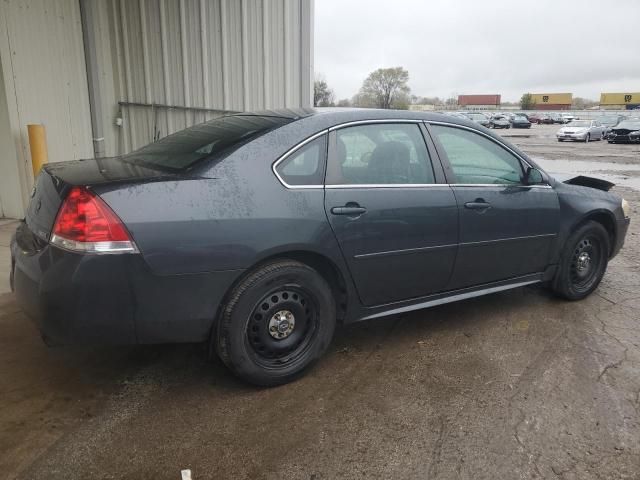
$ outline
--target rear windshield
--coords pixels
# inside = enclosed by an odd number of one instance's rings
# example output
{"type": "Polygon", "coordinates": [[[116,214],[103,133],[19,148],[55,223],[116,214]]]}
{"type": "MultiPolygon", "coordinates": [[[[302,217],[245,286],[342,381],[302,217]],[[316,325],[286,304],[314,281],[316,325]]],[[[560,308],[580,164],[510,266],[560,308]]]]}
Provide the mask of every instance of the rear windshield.
{"type": "Polygon", "coordinates": [[[172,171],[187,170],[201,160],[222,158],[248,142],[293,120],[289,118],[270,116],[240,115],[232,115],[211,120],[180,131],[148,145],[123,157],[124,161],[172,171]]]}
{"type": "Polygon", "coordinates": [[[567,124],[567,126],[574,127],[588,127],[591,125],[590,122],[586,121],[571,121],[571,122],[567,124]]]}

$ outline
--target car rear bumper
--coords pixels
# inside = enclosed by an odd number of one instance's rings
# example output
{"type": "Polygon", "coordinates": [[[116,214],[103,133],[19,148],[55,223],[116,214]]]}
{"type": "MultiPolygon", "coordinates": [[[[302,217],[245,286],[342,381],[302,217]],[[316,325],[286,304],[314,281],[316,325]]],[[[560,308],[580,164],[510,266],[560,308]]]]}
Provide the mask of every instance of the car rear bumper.
{"type": "Polygon", "coordinates": [[[11,284],[20,307],[34,320],[47,344],[123,344],[203,341],[207,338],[224,295],[233,282],[243,272],[237,270],[185,275],[156,275],[151,272],[140,254],[98,255],[86,255],[69,252],[50,245],[37,238],[23,221],[11,242],[12,271],[11,284]]]}

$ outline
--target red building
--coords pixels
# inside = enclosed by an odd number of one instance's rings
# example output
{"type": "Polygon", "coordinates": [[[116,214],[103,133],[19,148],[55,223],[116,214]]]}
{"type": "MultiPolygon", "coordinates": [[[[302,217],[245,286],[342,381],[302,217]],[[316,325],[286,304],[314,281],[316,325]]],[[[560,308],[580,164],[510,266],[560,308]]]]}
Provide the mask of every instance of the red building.
{"type": "Polygon", "coordinates": [[[458,103],[459,107],[472,107],[478,109],[492,109],[499,108],[501,103],[501,95],[497,94],[483,94],[479,95],[458,95],[458,103]]]}

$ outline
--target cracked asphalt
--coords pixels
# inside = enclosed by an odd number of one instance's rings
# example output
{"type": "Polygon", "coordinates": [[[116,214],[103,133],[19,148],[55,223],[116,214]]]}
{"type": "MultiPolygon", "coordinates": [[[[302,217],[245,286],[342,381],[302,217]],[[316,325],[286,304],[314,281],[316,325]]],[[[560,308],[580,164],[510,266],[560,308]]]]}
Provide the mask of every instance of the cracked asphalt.
{"type": "MultiPolygon", "coordinates": [[[[339,328],[329,353],[308,375],[293,384],[271,389],[252,388],[233,378],[219,362],[207,363],[202,345],[47,349],[8,291],[5,275],[0,281],[0,479],[180,479],[180,469],[191,469],[194,480],[213,478],[266,479],[406,478],[451,479],[640,479],[640,227],[633,221],[623,251],[613,260],[599,289],[586,300],[571,303],[555,298],[541,287],[522,288],[415,313],[339,328]]],[[[597,163],[609,146],[614,158],[629,158],[628,164],[640,163],[639,146],[595,144],[553,144],[546,134],[551,128],[534,126],[527,137],[511,137],[516,143],[550,162],[580,159],[597,163]],[[548,157],[541,145],[548,142],[548,157]]],[[[7,238],[15,224],[0,224],[0,273],[7,273],[7,238]]],[[[640,191],[615,187],[632,204],[633,220],[640,214],[640,191]]]]}

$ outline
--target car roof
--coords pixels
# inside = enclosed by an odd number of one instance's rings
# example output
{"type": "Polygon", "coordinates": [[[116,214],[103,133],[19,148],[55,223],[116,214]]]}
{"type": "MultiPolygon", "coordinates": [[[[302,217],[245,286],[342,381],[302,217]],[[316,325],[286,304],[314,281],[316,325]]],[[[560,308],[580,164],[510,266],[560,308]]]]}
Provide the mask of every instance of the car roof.
{"type": "MultiPolygon", "coordinates": [[[[363,108],[335,107],[323,107],[319,108],[280,109],[238,113],[233,116],[269,116],[287,118],[294,121],[305,120],[305,122],[314,121],[330,126],[353,121],[376,120],[401,120],[405,119],[410,120],[440,121],[454,124],[477,126],[475,123],[463,118],[442,113],[418,111],[363,108]]],[[[465,114],[476,114],[485,115],[480,112],[469,112],[465,114]]]]}

